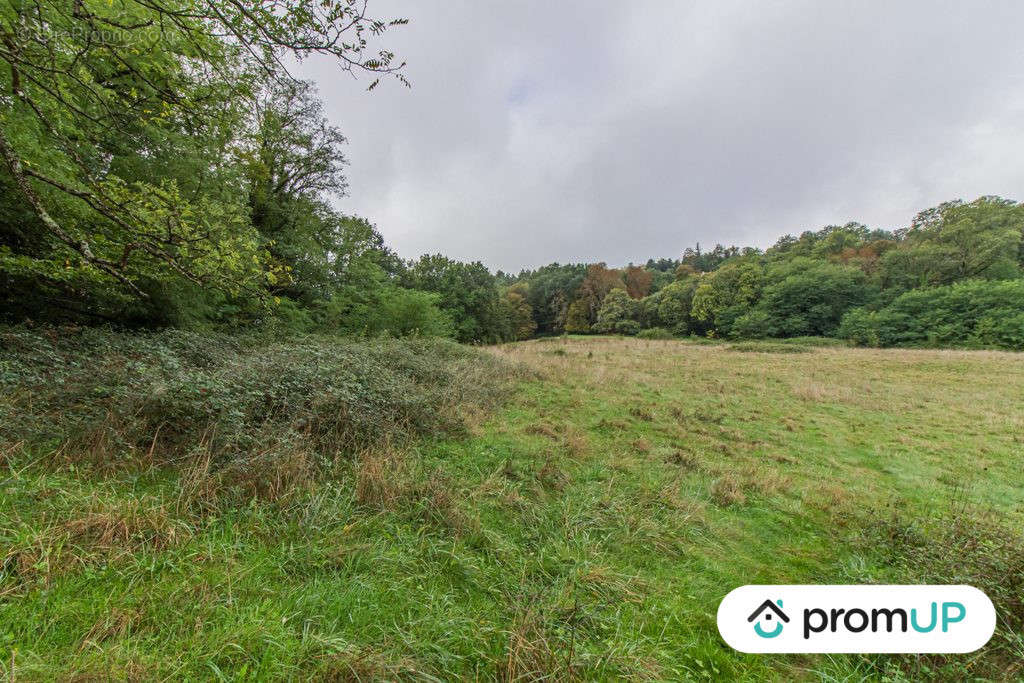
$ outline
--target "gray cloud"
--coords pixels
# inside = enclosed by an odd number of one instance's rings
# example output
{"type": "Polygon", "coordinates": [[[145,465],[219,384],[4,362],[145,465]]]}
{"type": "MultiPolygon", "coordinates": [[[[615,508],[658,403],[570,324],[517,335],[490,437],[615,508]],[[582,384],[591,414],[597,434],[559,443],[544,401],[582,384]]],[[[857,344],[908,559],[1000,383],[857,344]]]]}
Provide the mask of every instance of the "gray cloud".
{"type": "Polygon", "coordinates": [[[317,81],[331,117],[349,137],[350,193],[337,206],[370,218],[403,257],[433,251],[511,271],[555,261],[605,261],[616,265],[677,254],[695,242],[768,245],[783,234],[856,219],[878,228],[904,226],[916,211],[952,198],[994,193],[1019,199],[1024,176],[1024,50],[1017,34],[1024,20],[1024,5],[1014,2],[944,3],[697,2],[421,2],[374,2],[375,12],[412,20],[389,35],[385,43],[407,61],[412,90],[387,82],[371,93],[321,60],[302,63],[297,74],[317,81]]]}

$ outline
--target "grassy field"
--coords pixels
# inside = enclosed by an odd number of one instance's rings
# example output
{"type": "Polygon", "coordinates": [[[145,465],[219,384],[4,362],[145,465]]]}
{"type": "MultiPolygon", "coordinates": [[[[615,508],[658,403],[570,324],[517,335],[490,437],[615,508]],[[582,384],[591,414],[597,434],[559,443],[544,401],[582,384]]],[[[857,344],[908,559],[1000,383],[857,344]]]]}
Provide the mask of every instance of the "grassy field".
{"type": "Polygon", "coordinates": [[[357,457],[332,462],[317,476],[296,476],[290,459],[258,475],[268,483],[228,502],[203,504],[210,459],[103,467],[58,447],[58,456],[13,442],[3,446],[8,473],[0,473],[0,673],[15,680],[132,678],[508,680],[615,679],[941,680],[970,677],[1011,680],[1024,676],[1024,358],[1012,353],[851,349],[805,345],[736,346],[605,338],[569,338],[518,343],[486,350],[518,370],[506,379],[513,391],[498,408],[471,409],[467,432],[367,441],[357,457]],[[754,656],[737,654],[720,641],[714,622],[718,602],[731,588],[748,583],[927,582],[979,585],[995,601],[1001,622],[992,642],[976,654],[953,656],[754,656]]]}

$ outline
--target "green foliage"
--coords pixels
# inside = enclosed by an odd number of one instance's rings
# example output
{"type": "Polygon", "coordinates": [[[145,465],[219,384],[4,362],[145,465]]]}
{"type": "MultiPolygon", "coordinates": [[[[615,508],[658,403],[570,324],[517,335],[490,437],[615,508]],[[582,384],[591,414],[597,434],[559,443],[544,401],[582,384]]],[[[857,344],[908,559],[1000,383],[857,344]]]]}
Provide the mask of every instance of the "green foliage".
{"type": "MultiPolygon", "coordinates": [[[[518,282],[536,285],[534,315],[540,331],[563,330],[576,334],[615,331],[630,333],[635,326],[624,322],[619,296],[609,304],[608,321],[598,320],[607,295],[615,289],[625,289],[639,306],[625,315],[641,328],[667,328],[674,334],[758,339],[804,337],[819,339],[834,335],[845,313],[862,306],[874,311],[910,290],[982,277],[990,281],[1021,278],[1024,261],[1024,207],[1016,202],[995,197],[983,197],[971,203],[949,202],[921,213],[908,229],[895,231],[873,230],[854,222],[783,237],[763,254],[758,249],[716,246],[714,250],[687,249],[681,259],[650,259],[644,267],[631,266],[613,270],[602,263],[589,265],[580,281],[581,266],[551,266],[520,274],[518,282]]],[[[996,346],[1014,338],[1015,316],[1001,307],[976,337],[996,346]]],[[[868,320],[876,315],[866,310],[849,317],[847,332],[862,343],[884,344],[868,320]]],[[[931,330],[929,339],[953,338],[940,330],[931,330]]]]}
{"type": "Polygon", "coordinates": [[[10,95],[0,102],[0,187],[0,283],[16,292],[2,314],[9,319],[25,319],[19,300],[27,293],[37,318],[112,321],[153,326],[191,321],[220,322],[240,312],[250,321],[268,300],[266,289],[309,302],[311,293],[324,299],[326,254],[334,254],[338,217],[324,204],[324,195],[342,190],[340,133],[328,124],[308,85],[295,82],[282,70],[288,56],[318,54],[336,58],[340,69],[392,74],[399,68],[388,51],[366,55],[368,34],[378,35],[396,23],[371,19],[363,6],[295,0],[270,8],[258,2],[208,2],[194,8],[129,0],[117,4],[58,0],[31,7],[16,2],[0,10],[5,36],[0,47],[0,88],[10,95]],[[163,295],[161,290],[187,287],[201,291],[193,308],[185,297],[163,295]]]}
{"type": "Polygon", "coordinates": [[[85,450],[87,443],[103,450],[97,457],[136,458],[153,448],[170,459],[204,447],[220,462],[249,458],[255,452],[295,438],[320,455],[332,456],[385,440],[395,441],[416,435],[448,433],[462,429],[462,410],[470,405],[489,403],[502,395],[502,364],[484,354],[448,341],[432,339],[344,341],[331,337],[292,337],[277,343],[256,337],[174,331],[136,335],[117,334],[94,328],[33,330],[9,327],[0,333],[0,440],[51,448],[68,441],[85,450]]]}
{"type": "Polygon", "coordinates": [[[503,306],[510,330],[511,339],[518,340],[530,339],[536,331],[538,326],[533,317],[533,312],[528,299],[529,293],[527,285],[523,284],[517,284],[506,289],[504,295],[503,306]]]}
{"type": "Polygon", "coordinates": [[[691,317],[692,303],[700,278],[690,277],[683,280],[675,280],[642,301],[642,314],[645,324],[653,326],[662,326],[667,328],[677,335],[685,335],[700,328],[700,323],[691,317]]]}
{"type": "Polygon", "coordinates": [[[368,281],[361,286],[345,285],[338,288],[316,317],[319,330],[351,335],[377,336],[382,334],[400,337],[414,335],[450,337],[454,334],[452,321],[448,314],[438,307],[439,295],[400,287],[384,281],[368,281]]]}
{"type": "Polygon", "coordinates": [[[566,321],[569,306],[586,275],[586,266],[582,264],[562,264],[554,263],[532,271],[520,272],[519,281],[528,283],[527,302],[531,305],[532,314],[537,325],[537,334],[559,334],[565,331],[566,321]]]}
{"type": "Polygon", "coordinates": [[[627,290],[620,270],[608,268],[605,262],[587,265],[586,275],[576,293],[569,315],[572,320],[572,329],[567,321],[566,332],[585,332],[592,328],[598,321],[598,312],[606,296],[615,289],[627,290]]]}
{"type": "Polygon", "coordinates": [[[914,290],[904,293],[887,306],[877,311],[861,308],[852,310],[843,319],[837,335],[861,345],[878,346],[947,346],[990,347],[1024,350],[1024,280],[994,281],[973,280],[946,286],[914,290]]]}
{"type": "Polygon", "coordinates": [[[589,308],[586,301],[582,300],[575,300],[568,308],[564,330],[567,334],[585,334],[591,331],[589,308]]]}
{"type": "Polygon", "coordinates": [[[744,339],[760,339],[777,336],[779,329],[776,319],[770,312],[762,307],[751,310],[737,318],[732,327],[732,335],[737,338],[744,339]]]}
{"type": "Polygon", "coordinates": [[[593,327],[594,331],[599,333],[636,334],[639,330],[639,324],[636,319],[639,313],[639,307],[636,301],[623,289],[616,288],[610,291],[604,298],[601,306],[597,314],[597,320],[593,327]]]}
{"type": "Polygon", "coordinates": [[[845,310],[865,303],[872,295],[867,285],[867,278],[860,270],[839,265],[797,259],[769,269],[768,277],[771,282],[764,290],[762,304],[766,316],[759,321],[756,317],[745,322],[750,329],[784,336],[828,336],[834,332],[845,310]]]}
{"type": "Polygon", "coordinates": [[[512,339],[511,325],[498,286],[497,279],[480,262],[466,263],[458,262],[439,254],[422,256],[418,261],[409,263],[401,279],[403,285],[409,288],[438,294],[438,306],[451,317],[455,326],[455,339],[465,343],[493,343],[512,339]]]}
{"type": "Polygon", "coordinates": [[[764,270],[759,261],[753,258],[745,257],[737,260],[728,262],[713,272],[700,278],[700,283],[694,293],[691,315],[694,319],[711,325],[722,336],[730,335],[733,322],[747,311],[758,299],[764,284],[764,270]]]}
{"type": "Polygon", "coordinates": [[[894,237],[892,233],[882,230],[871,230],[859,223],[852,222],[842,226],[827,226],[818,231],[805,231],[797,238],[787,235],[779,239],[765,254],[772,260],[786,260],[799,257],[811,258],[819,260],[849,260],[854,257],[868,255],[860,252],[867,246],[892,241],[894,237]]]}

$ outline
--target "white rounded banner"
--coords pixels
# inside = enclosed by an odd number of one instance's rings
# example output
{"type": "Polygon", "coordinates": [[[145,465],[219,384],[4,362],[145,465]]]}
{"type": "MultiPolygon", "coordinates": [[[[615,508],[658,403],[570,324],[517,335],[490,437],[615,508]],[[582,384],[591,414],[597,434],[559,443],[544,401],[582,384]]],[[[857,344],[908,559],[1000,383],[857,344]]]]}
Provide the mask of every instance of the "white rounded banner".
{"type": "Polygon", "coordinates": [[[982,591],[968,585],[748,585],[734,589],[722,600],[717,613],[718,628],[725,642],[738,651],[749,653],[966,653],[979,649],[989,641],[995,629],[996,615],[993,604],[982,591]]]}

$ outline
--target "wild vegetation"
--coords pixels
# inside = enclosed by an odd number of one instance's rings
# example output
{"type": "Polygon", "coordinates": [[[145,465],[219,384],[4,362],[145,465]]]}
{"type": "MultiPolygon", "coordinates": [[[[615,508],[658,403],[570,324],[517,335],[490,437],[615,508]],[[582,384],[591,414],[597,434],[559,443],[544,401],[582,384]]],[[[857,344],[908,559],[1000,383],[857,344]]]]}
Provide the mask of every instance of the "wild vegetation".
{"type": "Polygon", "coordinates": [[[2,501],[0,512],[0,673],[18,680],[103,678],[570,679],[1013,679],[1022,674],[1024,635],[1024,482],[1019,465],[1024,370],[1015,355],[996,352],[864,350],[828,345],[749,342],[728,352],[718,343],[590,337],[525,342],[482,351],[441,341],[347,341],[314,336],[285,342],[175,332],[130,336],[84,329],[37,332],[14,327],[0,334],[2,501]],[[926,582],[968,583],[983,588],[998,606],[998,633],[985,649],[967,656],[748,656],[731,651],[717,636],[714,613],[725,588],[752,582],[926,582]]]}

